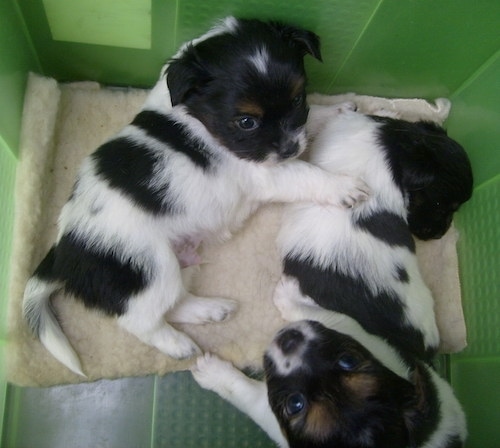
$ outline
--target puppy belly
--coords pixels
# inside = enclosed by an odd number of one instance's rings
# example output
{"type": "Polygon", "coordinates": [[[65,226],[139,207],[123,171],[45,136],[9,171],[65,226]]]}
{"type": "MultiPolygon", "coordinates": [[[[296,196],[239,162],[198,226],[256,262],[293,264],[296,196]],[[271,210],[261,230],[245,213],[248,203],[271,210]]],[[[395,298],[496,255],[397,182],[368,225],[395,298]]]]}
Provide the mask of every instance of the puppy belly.
{"type": "Polygon", "coordinates": [[[201,263],[201,258],[197,252],[197,250],[200,245],[202,241],[202,238],[198,236],[189,236],[176,241],[172,242],[172,247],[178,259],[181,268],[185,268],[190,266],[197,265],[201,263]]]}

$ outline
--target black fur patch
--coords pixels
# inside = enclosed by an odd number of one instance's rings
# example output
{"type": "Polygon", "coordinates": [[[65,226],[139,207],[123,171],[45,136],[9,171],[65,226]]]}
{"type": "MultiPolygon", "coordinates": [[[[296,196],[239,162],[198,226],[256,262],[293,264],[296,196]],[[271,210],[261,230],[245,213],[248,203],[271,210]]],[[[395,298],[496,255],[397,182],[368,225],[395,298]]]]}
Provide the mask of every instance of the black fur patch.
{"type": "Polygon", "coordinates": [[[286,257],[284,261],[284,274],[298,279],[302,293],[310,297],[321,307],[348,315],[358,321],[360,325],[370,333],[378,335],[388,340],[390,344],[398,348],[403,359],[412,359],[413,356],[430,361],[435,354],[433,350],[425,350],[422,333],[416,329],[404,324],[404,306],[396,295],[387,291],[374,295],[361,278],[354,278],[332,269],[324,270],[307,261],[286,257]]]}
{"type": "Polygon", "coordinates": [[[50,281],[55,280],[53,271],[53,267],[55,260],[55,251],[56,247],[54,244],[51,248],[40,264],[39,264],[34,273],[34,277],[35,276],[43,280],[50,281]]]}
{"type": "MultiPolygon", "coordinates": [[[[429,439],[435,432],[441,418],[440,411],[441,406],[435,384],[429,372],[421,365],[417,364],[413,376],[413,381],[416,391],[415,401],[411,407],[414,411],[409,410],[406,418],[410,436],[410,446],[424,446],[429,439]]],[[[448,447],[456,447],[456,445],[442,445],[443,448],[448,447]]]]}
{"type": "Polygon", "coordinates": [[[407,247],[411,252],[415,253],[415,243],[409,230],[408,225],[402,217],[388,211],[378,211],[369,216],[358,219],[354,224],[373,235],[374,237],[383,241],[391,246],[400,246],[407,247]]]}
{"type": "Polygon", "coordinates": [[[125,137],[121,137],[109,141],[98,148],[92,156],[96,164],[97,175],[107,181],[111,187],[117,189],[134,200],[136,204],[149,213],[156,215],[179,212],[178,208],[169,193],[168,182],[160,187],[153,187],[151,183],[158,160],[158,156],[145,145],[133,141],[125,137]]]}
{"type": "Polygon", "coordinates": [[[84,240],[78,238],[75,234],[70,232],[62,237],[58,244],[49,253],[53,262],[52,271],[53,277],[63,281],[65,285],[65,291],[82,300],[87,307],[99,309],[109,315],[122,315],[126,310],[127,303],[130,296],[139,292],[146,287],[148,280],[144,272],[129,260],[125,261],[119,260],[111,250],[103,252],[86,244],[84,240]]]}
{"type": "Polygon", "coordinates": [[[396,278],[402,283],[408,283],[410,279],[409,278],[408,272],[403,267],[399,266],[398,265],[396,272],[397,272],[397,276],[396,278]]]}
{"type": "Polygon", "coordinates": [[[204,169],[210,168],[211,164],[211,157],[210,153],[204,144],[200,141],[190,136],[183,125],[171,119],[167,116],[151,110],[146,110],[139,113],[132,122],[133,125],[145,131],[151,137],[169,146],[170,149],[184,154],[196,165],[204,169]]]}

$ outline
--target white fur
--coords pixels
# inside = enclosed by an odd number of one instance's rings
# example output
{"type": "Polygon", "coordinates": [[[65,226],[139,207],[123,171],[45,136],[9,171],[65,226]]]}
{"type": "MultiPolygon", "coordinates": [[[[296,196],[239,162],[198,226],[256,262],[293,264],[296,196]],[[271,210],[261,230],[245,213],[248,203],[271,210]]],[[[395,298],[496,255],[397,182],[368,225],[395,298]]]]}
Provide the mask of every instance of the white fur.
{"type": "Polygon", "coordinates": [[[465,414],[460,404],[454,394],[452,389],[448,383],[443,379],[430,367],[426,366],[427,371],[431,376],[436,387],[440,406],[441,419],[437,428],[426,443],[421,448],[438,448],[442,446],[443,441],[450,435],[460,435],[461,440],[465,440],[467,436],[467,427],[465,414]]]}
{"type": "Polygon", "coordinates": [[[51,347],[51,352],[54,357],[65,365],[78,375],[84,376],[80,362],[77,355],[69,343],[62,331],[53,313],[50,309],[50,295],[56,291],[62,286],[59,282],[54,282],[50,284],[40,281],[34,277],[27,282],[25,295],[26,299],[24,304],[26,319],[37,319],[40,315],[38,333],[40,340],[44,346],[51,347]]]}
{"type": "Polygon", "coordinates": [[[265,47],[260,47],[262,48],[258,48],[254,54],[248,57],[249,60],[255,67],[260,74],[265,75],[267,74],[269,61],[269,54],[265,47]]]}
{"type": "MultiPolygon", "coordinates": [[[[147,97],[143,110],[155,110],[186,126],[190,135],[203,142],[218,164],[207,172],[196,166],[183,155],[147,135],[140,129],[132,125],[125,127],[118,135],[147,146],[158,155],[160,167],[149,185],[158,188],[168,186],[169,197],[177,198],[176,205],[182,207],[183,212],[156,216],[139,208],[126,196],[111,187],[97,175],[95,164],[91,156],[85,159],[80,170],[73,199],[66,203],[60,215],[58,241],[64,233],[72,231],[91,246],[103,251],[112,248],[115,255],[124,261],[132,261],[146,273],[147,285],[140,293],[128,300],[126,312],[117,319],[118,324],[147,344],[174,358],[181,359],[200,353],[200,349],[189,337],[175,329],[163,319],[168,312],[175,321],[189,321],[188,314],[193,314],[191,320],[197,322],[219,321],[228,317],[236,308],[236,302],[226,299],[197,297],[188,293],[182,281],[180,267],[174,248],[179,239],[226,240],[262,203],[273,202],[311,201],[340,206],[351,206],[366,197],[366,189],[363,181],[345,176],[332,176],[319,168],[298,160],[291,160],[281,163],[258,163],[238,158],[216,140],[199,121],[187,113],[183,105],[171,107],[165,79],[163,75],[147,97]],[[190,302],[184,306],[179,303],[186,299],[190,302]]],[[[64,364],[74,371],[82,371],[75,363],[74,354],[63,334],[55,325],[46,325],[45,347],[64,364]]],[[[228,18],[221,25],[200,38],[196,42],[222,32],[234,30],[235,19],[228,18]]],[[[54,290],[49,284],[44,292],[37,295],[47,301],[54,290]]],[[[24,295],[25,306],[35,300],[29,288],[24,295]]],[[[42,320],[47,320],[50,308],[38,307],[36,312],[43,313],[42,320]]]]}

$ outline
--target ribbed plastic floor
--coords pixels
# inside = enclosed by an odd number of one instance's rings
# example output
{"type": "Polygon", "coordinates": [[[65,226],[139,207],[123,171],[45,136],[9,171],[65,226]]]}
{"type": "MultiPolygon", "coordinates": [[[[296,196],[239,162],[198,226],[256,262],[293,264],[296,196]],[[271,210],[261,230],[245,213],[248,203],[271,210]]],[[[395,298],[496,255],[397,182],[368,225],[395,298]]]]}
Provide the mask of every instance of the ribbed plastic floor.
{"type": "Polygon", "coordinates": [[[53,387],[46,389],[10,387],[7,399],[7,407],[10,411],[6,417],[2,448],[183,448],[242,448],[246,447],[265,448],[275,446],[261,430],[249,419],[213,393],[200,389],[188,372],[182,372],[161,377],[131,378],[112,381],[101,381],[89,384],[53,387]]]}

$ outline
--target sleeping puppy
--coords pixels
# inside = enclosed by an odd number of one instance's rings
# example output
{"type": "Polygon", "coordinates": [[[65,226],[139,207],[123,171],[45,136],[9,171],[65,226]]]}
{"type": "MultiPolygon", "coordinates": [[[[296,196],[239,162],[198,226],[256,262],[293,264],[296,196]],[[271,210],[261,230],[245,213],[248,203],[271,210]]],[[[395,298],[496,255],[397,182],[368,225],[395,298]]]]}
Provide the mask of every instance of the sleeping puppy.
{"type": "MultiPolygon", "coordinates": [[[[433,310],[433,299],[420,274],[412,234],[425,239],[440,237],[448,230],[453,214],[472,195],[472,178],[470,162],[464,149],[435,124],[427,122],[412,123],[388,117],[367,116],[353,110],[350,103],[327,109],[330,118],[319,132],[311,128],[312,139],[309,162],[333,173],[354,173],[365,180],[372,192],[367,202],[352,210],[343,210],[312,204],[293,204],[286,206],[277,242],[283,265],[283,282],[297,278],[301,293],[312,298],[321,307],[349,315],[358,321],[365,330],[385,338],[405,356],[409,354],[430,361],[436,353],[439,337],[433,310]]],[[[321,108],[311,110],[310,122],[316,127],[326,111],[321,108]]]]}
{"type": "Polygon", "coordinates": [[[371,117],[356,113],[349,104],[326,110],[328,116],[324,127],[316,128],[322,120],[311,111],[312,136],[310,161],[331,172],[355,173],[365,180],[371,191],[371,197],[356,209],[339,211],[331,207],[311,204],[286,205],[277,244],[283,261],[283,276],[275,291],[274,300],[285,319],[295,321],[277,334],[264,356],[266,384],[250,380],[227,363],[209,355],[199,359],[193,370],[194,378],[204,387],[215,391],[252,417],[279,445],[295,447],[458,447],[463,445],[466,432],[463,412],[449,385],[435,373],[431,364],[439,343],[432,298],[420,275],[411,232],[428,238],[437,237],[447,230],[452,212],[471,196],[472,176],[465,151],[438,126],[428,123],[410,123],[391,118],[371,117]],[[422,216],[420,210],[430,213],[437,210],[449,210],[428,223],[420,219],[410,220],[410,216],[422,216]],[[265,406],[266,393],[270,409],[265,406]]]}
{"type": "Polygon", "coordinates": [[[311,32],[291,26],[229,17],[201,37],[185,44],[163,69],[159,80],[150,93],[143,108],[130,124],[84,160],[71,195],[60,214],[58,239],[27,283],[23,303],[24,315],[29,326],[53,356],[73,371],[83,375],[79,359],[62,331],[51,307],[51,297],[60,291],[73,295],[88,307],[114,317],[122,328],[169,356],[180,359],[200,353],[198,346],[186,335],[170,326],[164,318],[171,322],[199,323],[223,321],[235,310],[235,302],[228,299],[196,297],[187,291],[181,279],[181,268],[199,262],[195,247],[205,239],[227,239],[258,206],[265,202],[306,200],[346,207],[351,207],[366,197],[366,186],[362,181],[345,176],[330,176],[321,169],[295,159],[305,148],[305,124],[308,113],[305,97],[306,76],[302,59],[307,53],[320,60],[319,38],[311,32]]]}

